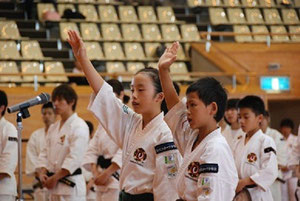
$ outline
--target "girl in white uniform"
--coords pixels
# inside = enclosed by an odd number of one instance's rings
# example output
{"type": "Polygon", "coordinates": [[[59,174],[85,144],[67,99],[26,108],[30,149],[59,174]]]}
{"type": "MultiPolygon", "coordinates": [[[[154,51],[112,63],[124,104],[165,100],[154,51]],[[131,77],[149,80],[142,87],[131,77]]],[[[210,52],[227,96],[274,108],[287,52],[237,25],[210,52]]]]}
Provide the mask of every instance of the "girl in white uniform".
{"type": "Polygon", "coordinates": [[[123,151],[120,181],[120,188],[122,189],[119,200],[123,201],[130,200],[141,200],[145,201],[152,200],[166,201],[174,200],[178,197],[175,190],[175,179],[180,160],[180,155],[173,141],[172,135],[169,128],[163,119],[163,114],[160,107],[164,97],[162,93],[157,70],[151,68],[147,68],[137,73],[134,77],[131,85],[132,91],[132,99],[133,111],[125,105],[120,102],[114,94],[112,88],[102,79],[89,61],[82,41],[75,31],[69,31],[69,42],[72,47],[76,59],[80,62],[84,72],[95,94],[91,101],[89,108],[95,115],[108,134],[113,140],[123,151]]]}
{"type": "Polygon", "coordinates": [[[171,64],[175,61],[178,48],[178,43],[174,43],[164,54],[160,59],[159,66],[160,77],[165,94],[167,106],[169,111],[165,119],[171,129],[176,144],[180,152],[183,156],[183,163],[179,171],[177,185],[177,191],[181,199],[179,200],[194,201],[220,201],[222,200],[231,201],[235,194],[235,190],[238,180],[237,174],[231,150],[225,139],[221,134],[220,129],[217,124],[223,117],[226,105],[227,95],[224,89],[219,82],[212,78],[204,78],[192,84],[187,90],[187,102],[184,101],[180,102],[172,83],[169,71],[171,64]]]}
{"type": "Polygon", "coordinates": [[[239,101],[239,115],[241,126],[246,135],[238,140],[234,153],[235,161],[240,179],[236,190],[237,194],[245,188],[250,192],[251,200],[260,201],[271,201],[273,200],[270,187],[278,176],[278,167],[276,153],[276,147],[273,139],[262,132],[260,128],[260,124],[262,121],[265,110],[264,103],[258,96],[247,96],[239,101]]]}

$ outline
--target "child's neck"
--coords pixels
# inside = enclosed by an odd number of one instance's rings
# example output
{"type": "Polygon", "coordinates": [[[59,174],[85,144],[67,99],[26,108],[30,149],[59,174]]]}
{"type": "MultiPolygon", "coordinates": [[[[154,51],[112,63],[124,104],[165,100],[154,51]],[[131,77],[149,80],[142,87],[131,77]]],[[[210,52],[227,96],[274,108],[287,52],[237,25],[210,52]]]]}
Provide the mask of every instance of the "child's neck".
{"type": "Polygon", "coordinates": [[[258,128],[260,127],[256,128],[246,133],[245,144],[247,144],[247,143],[251,138],[260,128],[258,128]]]}
{"type": "Polygon", "coordinates": [[[211,123],[204,127],[198,128],[198,136],[192,148],[192,152],[202,141],[202,140],[212,132],[217,129],[217,124],[218,123],[214,122],[212,123],[211,123]]]}
{"type": "Polygon", "coordinates": [[[240,129],[240,124],[237,122],[235,122],[231,124],[231,128],[232,130],[236,130],[240,129]]]}
{"type": "Polygon", "coordinates": [[[143,120],[142,130],[143,129],[147,126],[148,122],[149,123],[158,115],[161,113],[160,109],[158,110],[154,110],[148,113],[146,113],[142,114],[143,120]]]}

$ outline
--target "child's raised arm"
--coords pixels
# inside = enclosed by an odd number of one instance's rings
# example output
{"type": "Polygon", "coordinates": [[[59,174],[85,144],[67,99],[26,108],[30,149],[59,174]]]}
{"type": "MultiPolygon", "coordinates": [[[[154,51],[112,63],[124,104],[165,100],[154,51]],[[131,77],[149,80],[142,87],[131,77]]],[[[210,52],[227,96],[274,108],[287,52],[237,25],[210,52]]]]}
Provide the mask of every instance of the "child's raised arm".
{"type": "Polygon", "coordinates": [[[176,59],[177,52],[179,47],[179,43],[178,42],[174,42],[171,46],[172,47],[167,48],[164,53],[160,58],[158,63],[159,73],[161,83],[167,105],[168,111],[180,101],[175,89],[169,72],[170,68],[170,67],[174,62],[176,59]]]}
{"type": "Polygon", "coordinates": [[[72,30],[71,29],[68,33],[69,37],[68,41],[72,48],[74,55],[77,60],[81,65],[84,73],[85,74],[90,86],[91,86],[93,90],[96,95],[101,88],[104,82],[102,78],[95,69],[90,61],[87,56],[83,41],[82,40],[76,32],[72,30]]]}

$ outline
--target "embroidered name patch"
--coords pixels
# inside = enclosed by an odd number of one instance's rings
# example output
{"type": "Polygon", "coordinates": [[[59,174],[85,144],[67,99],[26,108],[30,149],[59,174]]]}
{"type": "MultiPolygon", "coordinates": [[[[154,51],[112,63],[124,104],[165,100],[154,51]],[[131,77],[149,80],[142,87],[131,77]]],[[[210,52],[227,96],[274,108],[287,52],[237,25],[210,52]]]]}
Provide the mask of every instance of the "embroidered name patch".
{"type": "Polygon", "coordinates": [[[201,164],[200,167],[200,174],[203,173],[217,173],[218,171],[218,164],[208,163],[204,164],[201,164]]]}
{"type": "Polygon", "coordinates": [[[252,163],[256,161],[257,159],[257,157],[255,153],[251,153],[247,155],[247,159],[249,163],[252,163]]]}
{"type": "Polygon", "coordinates": [[[14,141],[18,142],[18,141],[17,137],[8,137],[8,141],[14,141]]]}
{"type": "Polygon", "coordinates": [[[274,152],[276,156],[276,152],[272,147],[268,147],[264,149],[264,153],[274,152]]]}
{"type": "Polygon", "coordinates": [[[155,150],[157,154],[167,151],[172,150],[178,149],[177,148],[174,143],[175,142],[168,142],[166,143],[160,144],[156,146],[155,145],[155,150]]]}

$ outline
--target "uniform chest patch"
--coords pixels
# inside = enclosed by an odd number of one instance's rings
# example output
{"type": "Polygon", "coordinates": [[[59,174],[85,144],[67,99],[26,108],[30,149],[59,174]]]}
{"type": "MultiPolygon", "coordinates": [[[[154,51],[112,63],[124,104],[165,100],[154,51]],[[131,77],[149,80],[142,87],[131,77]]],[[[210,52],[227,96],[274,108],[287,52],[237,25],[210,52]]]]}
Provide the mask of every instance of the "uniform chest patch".
{"type": "Polygon", "coordinates": [[[65,135],[64,135],[60,137],[60,143],[63,144],[64,144],[65,139],[65,135]]]}
{"type": "Polygon", "coordinates": [[[135,150],[134,155],[134,160],[138,162],[142,162],[146,160],[147,159],[147,155],[144,149],[143,148],[139,148],[135,150]]]}
{"type": "Polygon", "coordinates": [[[198,162],[191,162],[188,167],[188,172],[189,176],[191,176],[193,178],[198,178],[200,174],[200,163],[198,162]]]}
{"type": "Polygon", "coordinates": [[[249,163],[253,163],[253,162],[257,161],[257,157],[255,153],[251,153],[247,155],[247,159],[249,163]]]}
{"type": "Polygon", "coordinates": [[[241,134],[240,136],[237,137],[238,140],[242,138],[241,134]]]}

